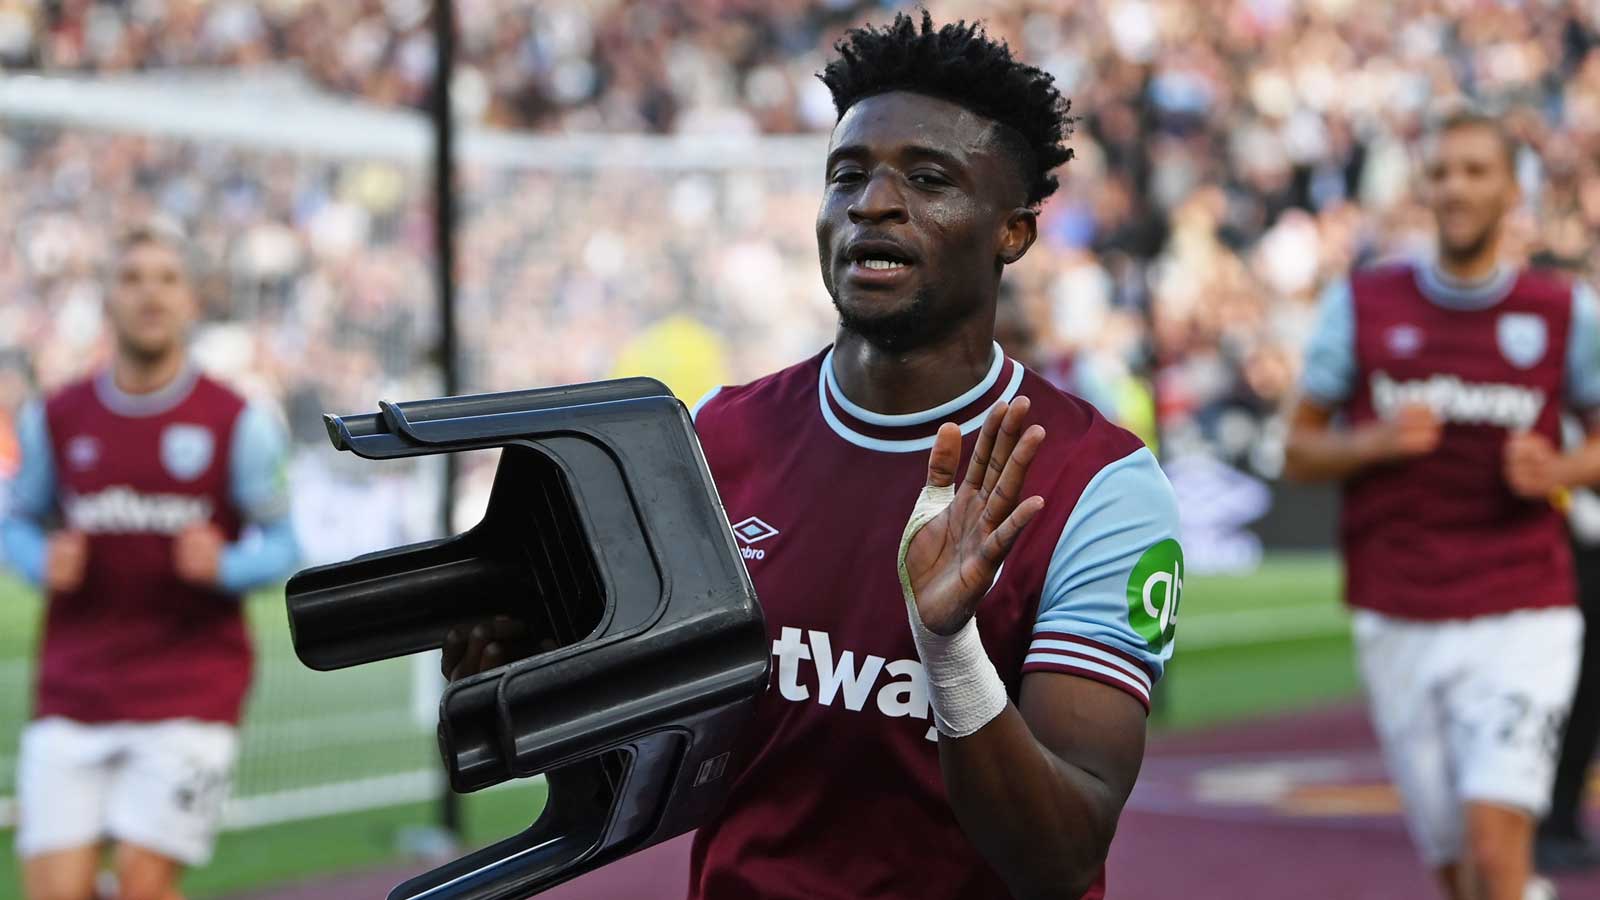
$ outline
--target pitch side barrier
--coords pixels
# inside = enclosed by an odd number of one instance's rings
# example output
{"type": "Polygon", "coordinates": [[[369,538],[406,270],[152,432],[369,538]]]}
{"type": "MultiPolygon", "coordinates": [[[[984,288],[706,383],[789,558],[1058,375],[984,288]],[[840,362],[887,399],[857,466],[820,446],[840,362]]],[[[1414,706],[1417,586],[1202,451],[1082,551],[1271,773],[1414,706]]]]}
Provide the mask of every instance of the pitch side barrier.
{"type": "Polygon", "coordinates": [[[640,378],[565,387],[381,405],[377,414],[324,418],[334,446],[372,460],[502,447],[487,513],[478,525],[454,537],[399,548],[303,571],[286,586],[293,647],[304,665],[331,670],[440,648],[447,630],[492,621],[515,634],[513,661],[449,684],[441,698],[438,739],[451,786],[461,793],[544,773],[550,789],[545,813],[522,833],[406,882],[389,893],[389,900],[508,900],[530,896],[630,853],[698,827],[726,796],[728,755],[768,678],[770,664],[764,620],[685,409],[660,382],[640,378]]]}

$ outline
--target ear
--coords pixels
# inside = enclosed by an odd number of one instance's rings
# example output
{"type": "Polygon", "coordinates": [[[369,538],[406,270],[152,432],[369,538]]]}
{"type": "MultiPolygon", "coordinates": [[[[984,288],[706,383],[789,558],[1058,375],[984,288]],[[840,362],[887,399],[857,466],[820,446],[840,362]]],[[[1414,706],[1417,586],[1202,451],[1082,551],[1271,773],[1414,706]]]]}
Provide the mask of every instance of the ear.
{"type": "Polygon", "coordinates": [[[1037,214],[1026,206],[1013,209],[1006,219],[1001,231],[998,253],[999,261],[1005,265],[1013,264],[1022,258],[1037,238],[1037,214]]]}

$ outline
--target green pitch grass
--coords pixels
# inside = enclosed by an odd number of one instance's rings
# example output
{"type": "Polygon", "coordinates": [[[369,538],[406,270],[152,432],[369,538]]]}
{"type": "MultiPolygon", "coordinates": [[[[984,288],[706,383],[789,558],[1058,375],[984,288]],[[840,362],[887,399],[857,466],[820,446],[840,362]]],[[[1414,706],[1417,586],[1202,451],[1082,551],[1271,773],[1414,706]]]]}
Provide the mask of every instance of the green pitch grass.
{"type": "Polygon", "coordinates": [[[1342,580],[1336,558],[1322,554],[1295,555],[1283,554],[1268,558],[1257,572],[1247,576],[1191,576],[1185,579],[1174,659],[1159,687],[1153,719],[1156,729],[1191,728],[1345,700],[1360,691],[1348,633],[1348,617],[1342,604],[1342,580]]]}
{"type": "MultiPolygon", "coordinates": [[[[1358,690],[1339,601],[1337,565],[1329,556],[1271,557],[1259,572],[1247,577],[1188,577],[1182,602],[1176,657],[1159,692],[1152,724],[1158,730],[1190,728],[1346,699],[1358,690]]],[[[430,725],[419,724],[410,713],[411,679],[410,663],[398,661],[333,673],[310,672],[293,657],[280,592],[257,594],[248,604],[258,652],[257,681],[246,716],[236,791],[256,795],[349,779],[421,770],[438,764],[430,725]]],[[[212,897],[263,885],[394,861],[400,830],[436,821],[433,804],[409,803],[379,809],[225,833],[212,864],[189,874],[184,887],[192,898],[212,897]]],[[[37,634],[40,605],[34,594],[14,582],[0,580],[0,795],[11,795],[17,732],[27,715],[31,653],[37,634]]],[[[533,784],[468,796],[462,801],[467,841],[478,846],[513,833],[533,819],[543,801],[542,785],[533,784]]],[[[0,829],[0,896],[7,896],[18,880],[9,830],[0,829]]]]}

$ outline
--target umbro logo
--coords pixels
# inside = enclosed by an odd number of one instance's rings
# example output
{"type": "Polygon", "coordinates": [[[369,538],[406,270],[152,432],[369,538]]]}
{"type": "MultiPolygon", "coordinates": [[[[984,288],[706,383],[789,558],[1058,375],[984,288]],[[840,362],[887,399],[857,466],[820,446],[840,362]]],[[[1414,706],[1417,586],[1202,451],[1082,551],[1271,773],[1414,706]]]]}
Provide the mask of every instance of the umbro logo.
{"type": "Polygon", "coordinates": [[[754,544],[779,534],[778,530],[769,524],[757,517],[752,516],[733,526],[733,530],[738,538],[746,544],[754,544]]]}
{"type": "Polygon", "coordinates": [[[1407,358],[1416,356],[1424,344],[1424,334],[1419,327],[1409,324],[1401,324],[1391,327],[1386,334],[1386,342],[1391,353],[1397,357],[1407,358]]]}
{"type": "Polygon", "coordinates": [[[86,435],[80,435],[73,437],[66,445],[66,455],[73,468],[80,470],[84,470],[92,468],[98,460],[100,450],[98,441],[94,437],[86,435]]]}
{"type": "Polygon", "coordinates": [[[765,549],[751,546],[766,540],[779,534],[779,530],[757,517],[751,516],[732,526],[736,538],[744,545],[740,549],[741,556],[745,559],[764,559],[765,549]]]}

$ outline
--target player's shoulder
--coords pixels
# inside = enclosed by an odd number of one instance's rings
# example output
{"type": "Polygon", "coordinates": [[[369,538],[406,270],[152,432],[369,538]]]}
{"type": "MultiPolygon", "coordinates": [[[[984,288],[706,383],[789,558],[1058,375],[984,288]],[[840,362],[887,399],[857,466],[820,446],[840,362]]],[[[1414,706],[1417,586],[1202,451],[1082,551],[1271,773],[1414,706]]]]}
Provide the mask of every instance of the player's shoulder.
{"type": "Polygon", "coordinates": [[[1572,274],[1560,268],[1549,266],[1530,265],[1523,268],[1518,279],[1515,290],[1520,299],[1564,310],[1571,306],[1576,281],[1572,274]]]}
{"type": "Polygon", "coordinates": [[[191,398],[203,403],[216,405],[234,413],[242,412],[250,404],[246,397],[236,389],[213,376],[201,372],[196,375],[191,398]]]}
{"type": "Polygon", "coordinates": [[[63,416],[77,415],[94,408],[96,403],[95,375],[88,375],[69,382],[48,393],[43,400],[43,408],[48,419],[55,420],[63,416]]]}
{"type": "Polygon", "coordinates": [[[804,402],[816,404],[820,367],[825,354],[825,349],[812,357],[768,375],[743,384],[716,387],[694,403],[691,410],[697,428],[703,435],[708,431],[732,427],[737,429],[756,428],[773,419],[793,421],[797,404],[804,402]]]}
{"type": "Polygon", "coordinates": [[[1385,294],[1399,290],[1413,290],[1416,284],[1417,262],[1409,259],[1383,261],[1353,269],[1346,275],[1345,282],[1353,296],[1360,297],[1376,294],[1385,294]]]}
{"type": "Polygon", "coordinates": [[[1103,470],[1144,448],[1144,442],[1133,433],[1110,421],[1089,402],[1057,387],[1031,370],[1026,370],[1018,394],[1030,399],[1030,419],[1047,429],[1046,447],[1059,448],[1057,452],[1043,452],[1034,465],[1053,468],[1056,480],[1084,486],[1103,470]]]}

